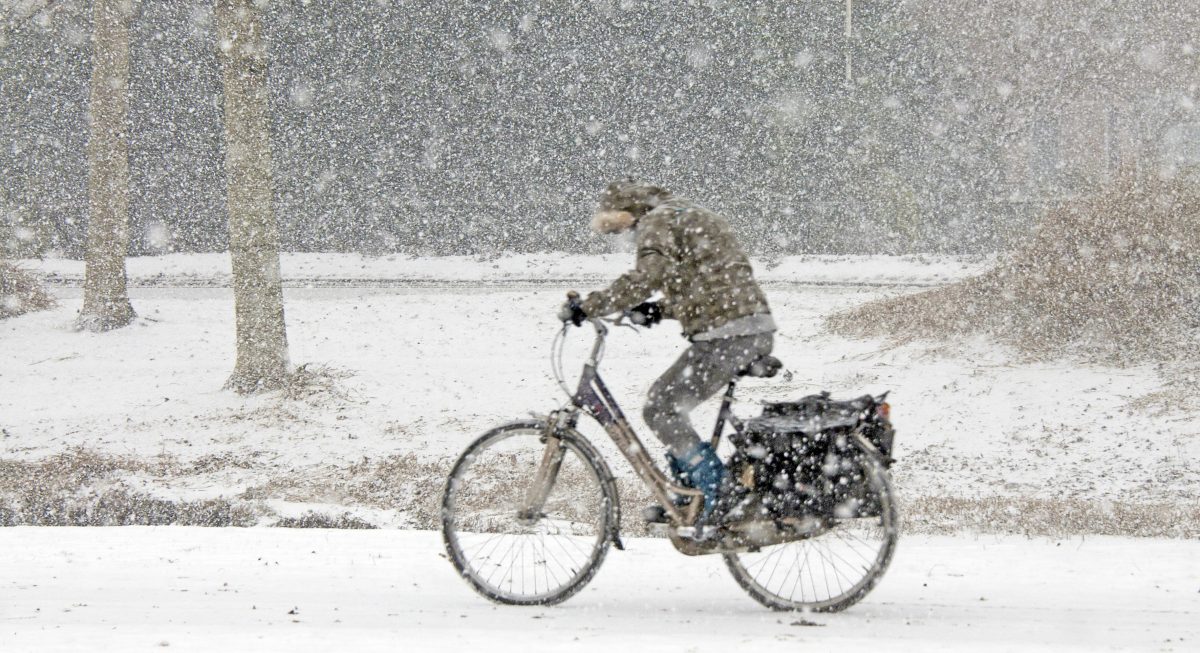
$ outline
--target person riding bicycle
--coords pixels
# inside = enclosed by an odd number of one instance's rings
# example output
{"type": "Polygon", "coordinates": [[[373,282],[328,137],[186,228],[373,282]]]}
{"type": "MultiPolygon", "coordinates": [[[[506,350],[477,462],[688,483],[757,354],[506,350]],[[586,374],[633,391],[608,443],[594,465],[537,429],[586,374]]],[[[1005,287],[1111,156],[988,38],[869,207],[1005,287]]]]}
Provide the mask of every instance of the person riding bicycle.
{"type": "Polygon", "coordinates": [[[726,220],[715,213],[654,185],[628,180],[611,183],[601,195],[592,226],[601,234],[617,234],[634,230],[637,250],[635,269],[620,276],[607,289],[590,293],[582,302],[568,302],[561,316],[579,325],[587,318],[627,312],[633,322],[650,326],[664,319],[677,319],[691,345],[651,387],[643,413],[646,424],[667,447],[669,467],[680,484],[703,491],[705,500],[702,522],[719,519],[714,515],[726,470],[710,443],[703,442],[690,423],[689,412],[732,380],[753,361],[771,353],[775,327],[765,296],[754,277],[747,257],[726,220]],[[661,301],[649,301],[655,293],[661,293],[661,301]]]}

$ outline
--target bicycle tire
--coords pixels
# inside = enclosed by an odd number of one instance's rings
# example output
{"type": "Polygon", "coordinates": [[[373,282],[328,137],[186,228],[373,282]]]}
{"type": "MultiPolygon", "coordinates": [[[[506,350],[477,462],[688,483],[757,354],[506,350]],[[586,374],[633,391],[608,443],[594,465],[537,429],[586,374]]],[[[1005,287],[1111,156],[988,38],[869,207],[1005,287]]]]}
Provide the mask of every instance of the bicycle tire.
{"type": "Polygon", "coordinates": [[[521,479],[532,477],[544,449],[545,422],[523,421],[502,425],[480,436],[463,452],[448,476],[442,502],[442,534],[447,554],[460,575],[479,593],[494,602],[511,605],[548,605],[563,602],[582,589],[594,577],[614,540],[619,522],[618,495],[611,473],[597,450],[579,433],[570,429],[559,433],[564,459],[541,514],[533,524],[521,522],[516,504],[525,493],[521,479]],[[507,570],[496,577],[507,563],[507,570]],[[467,514],[474,507],[478,513],[467,514]]]}
{"type": "MultiPolygon", "coordinates": [[[[876,457],[864,454],[858,458],[869,490],[878,502],[878,516],[842,520],[827,532],[811,538],[774,545],[755,552],[724,553],[725,563],[738,584],[755,600],[771,609],[787,611],[837,612],[854,605],[873,589],[886,571],[893,556],[898,537],[898,513],[889,473],[876,457]],[[878,544],[871,557],[854,550],[853,541],[842,536],[849,533],[849,528],[862,528],[878,534],[878,544]],[[852,560],[833,549],[834,543],[828,538],[839,540],[840,549],[853,551],[859,558],[852,560]],[[780,565],[790,560],[781,578],[776,582],[780,565]],[[861,577],[854,579],[847,577],[856,568],[861,568],[861,577]],[[817,582],[817,558],[821,565],[821,583],[817,582]],[[826,588],[826,596],[822,596],[821,586],[826,588]]],[[[866,545],[871,543],[850,532],[851,537],[866,545]]]]}

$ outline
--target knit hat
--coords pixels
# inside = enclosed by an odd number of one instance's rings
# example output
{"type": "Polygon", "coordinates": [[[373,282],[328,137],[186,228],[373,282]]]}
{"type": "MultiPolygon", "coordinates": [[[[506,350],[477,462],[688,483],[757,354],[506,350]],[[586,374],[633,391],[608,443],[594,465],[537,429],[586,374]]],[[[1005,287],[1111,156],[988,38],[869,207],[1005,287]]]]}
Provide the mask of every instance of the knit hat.
{"type": "Polygon", "coordinates": [[[624,232],[635,227],[639,218],[647,213],[671,195],[668,191],[656,186],[627,179],[611,183],[600,196],[597,208],[592,221],[592,226],[595,231],[602,234],[616,234],[624,232]]]}
{"type": "Polygon", "coordinates": [[[627,211],[638,217],[651,210],[664,200],[671,196],[670,192],[655,185],[641,182],[631,179],[611,182],[600,196],[598,204],[598,211],[627,211]]]}

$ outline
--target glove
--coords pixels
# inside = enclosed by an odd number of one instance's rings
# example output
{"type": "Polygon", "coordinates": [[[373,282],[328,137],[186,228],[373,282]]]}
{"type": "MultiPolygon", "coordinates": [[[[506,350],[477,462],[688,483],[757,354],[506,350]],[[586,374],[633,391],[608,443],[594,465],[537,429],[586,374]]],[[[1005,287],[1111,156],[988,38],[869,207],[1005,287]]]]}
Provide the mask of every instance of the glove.
{"type": "Polygon", "coordinates": [[[581,326],[588,317],[581,307],[577,300],[569,300],[560,309],[558,313],[558,318],[564,323],[569,321],[576,326],[581,326]]]}
{"type": "Polygon", "coordinates": [[[640,326],[651,327],[660,322],[663,318],[663,313],[659,302],[644,302],[629,310],[629,318],[631,322],[640,326]]]}

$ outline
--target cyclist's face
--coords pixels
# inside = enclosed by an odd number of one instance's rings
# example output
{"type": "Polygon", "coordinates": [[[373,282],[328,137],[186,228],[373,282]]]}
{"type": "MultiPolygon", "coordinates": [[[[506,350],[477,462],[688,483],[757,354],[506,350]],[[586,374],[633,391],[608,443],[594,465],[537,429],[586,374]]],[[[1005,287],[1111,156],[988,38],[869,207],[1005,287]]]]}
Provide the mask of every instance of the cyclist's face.
{"type": "Polygon", "coordinates": [[[633,251],[636,244],[636,228],[631,228],[615,235],[614,238],[617,242],[616,248],[620,251],[633,251]]]}

